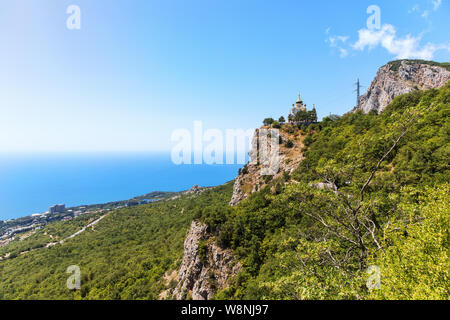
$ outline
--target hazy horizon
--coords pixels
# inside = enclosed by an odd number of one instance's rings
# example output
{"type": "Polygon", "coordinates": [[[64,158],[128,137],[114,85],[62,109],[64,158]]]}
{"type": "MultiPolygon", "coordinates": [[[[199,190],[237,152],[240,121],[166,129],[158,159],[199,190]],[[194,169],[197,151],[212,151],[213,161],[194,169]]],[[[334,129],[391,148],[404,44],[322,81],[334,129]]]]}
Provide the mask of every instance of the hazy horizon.
{"type": "Polygon", "coordinates": [[[448,1],[419,0],[415,1],[376,1],[381,13],[380,29],[370,30],[367,25],[369,1],[327,3],[326,11],[321,3],[286,1],[271,3],[256,1],[196,2],[118,1],[110,3],[83,0],[73,1],[41,1],[18,0],[1,2],[0,7],[0,36],[7,49],[0,52],[0,140],[0,151],[154,151],[171,150],[170,136],[173,131],[182,128],[191,130],[194,120],[202,120],[204,127],[220,130],[258,128],[264,118],[286,116],[299,91],[309,108],[316,104],[319,119],[330,114],[343,114],[355,106],[354,84],[357,78],[367,88],[381,65],[399,58],[421,58],[439,61],[450,61],[447,14],[450,9],[448,1]],[[80,29],[69,29],[66,24],[71,15],[66,12],[71,4],[80,8],[80,29]]]}
{"type": "Polygon", "coordinates": [[[22,156],[4,157],[0,156],[0,220],[17,218],[47,211],[52,204],[65,203],[68,207],[73,206],[96,204],[125,200],[155,191],[185,191],[194,185],[207,186],[216,186],[234,179],[241,164],[223,165],[176,165],[171,162],[169,153],[142,152],[138,153],[112,153],[77,153],[76,155],[68,153],[44,153],[22,156]]]}

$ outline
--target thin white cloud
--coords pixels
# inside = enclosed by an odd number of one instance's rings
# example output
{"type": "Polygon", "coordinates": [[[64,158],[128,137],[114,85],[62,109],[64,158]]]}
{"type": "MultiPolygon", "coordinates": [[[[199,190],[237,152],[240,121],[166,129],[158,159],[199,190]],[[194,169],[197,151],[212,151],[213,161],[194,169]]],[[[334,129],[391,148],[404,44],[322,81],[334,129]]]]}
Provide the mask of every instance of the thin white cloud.
{"type": "Polygon", "coordinates": [[[340,58],[345,58],[348,54],[348,50],[343,48],[338,48],[340,53],[340,58]]]}
{"type": "Polygon", "coordinates": [[[425,10],[422,14],[421,16],[424,18],[428,18],[429,14],[430,14],[429,10],[425,10]]]}
{"type": "Polygon", "coordinates": [[[419,5],[420,4],[416,4],[409,10],[408,11],[409,14],[416,13],[420,14],[421,17],[425,19],[428,19],[431,13],[438,10],[442,4],[442,0],[431,0],[429,3],[428,8],[423,11],[421,9],[419,5]]]}
{"type": "MultiPolygon", "coordinates": [[[[345,58],[349,54],[348,49],[347,49],[343,47],[349,38],[349,36],[343,36],[339,35],[335,36],[333,35],[329,35],[325,42],[329,44],[330,47],[334,48],[338,51],[341,58],[345,58]]],[[[329,34],[330,28],[326,29],[326,34],[329,34]]]]}
{"type": "Polygon", "coordinates": [[[349,38],[349,36],[337,36],[337,37],[341,42],[345,43],[349,38]]]}
{"type": "Polygon", "coordinates": [[[336,38],[332,36],[329,37],[324,41],[328,43],[330,43],[328,44],[332,47],[335,47],[336,45],[336,38]]]}
{"type": "MultiPolygon", "coordinates": [[[[390,24],[385,24],[379,29],[360,29],[358,32],[358,40],[352,44],[349,40],[349,37],[330,34],[331,27],[328,27],[325,32],[327,35],[325,42],[334,50],[338,52],[341,58],[345,58],[354,51],[363,51],[366,49],[371,50],[377,47],[382,47],[398,59],[421,59],[432,60],[436,51],[441,50],[446,50],[450,52],[450,44],[437,44],[431,43],[421,44],[422,38],[425,31],[417,35],[398,36],[396,28],[390,24]]],[[[410,14],[414,13],[419,15],[431,23],[428,17],[442,6],[442,0],[428,0],[428,7],[423,11],[419,4],[415,4],[408,12],[410,14]]]]}
{"type": "Polygon", "coordinates": [[[408,12],[409,14],[420,11],[420,6],[417,4],[415,4],[408,12]]]}
{"type": "Polygon", "coordinates": [[[450,51],[450,46],[446,45],[437,45],[429,43],[423,46],[420,45],[421,35],[416,37],[409,35],[402,37],[397,36],[395,27],[389,24],[384,24],[381,29],[377,30],[362,29],[358,31],[359,37],[358,41],[352,45],[353,49],[362,51],[366,49],[370,50],[378,46],[382,46],[384,48],[390,53],[395,55],[397,59],[422,59],[431,60],[437,50],[445,49],[450,51]]]}
{"type": "Polygon", "coordinates": [[[432,0],[433,8],[434,11],[438,10],[438,9],[441,5],[442,4],[442,0],[432,0]]]}

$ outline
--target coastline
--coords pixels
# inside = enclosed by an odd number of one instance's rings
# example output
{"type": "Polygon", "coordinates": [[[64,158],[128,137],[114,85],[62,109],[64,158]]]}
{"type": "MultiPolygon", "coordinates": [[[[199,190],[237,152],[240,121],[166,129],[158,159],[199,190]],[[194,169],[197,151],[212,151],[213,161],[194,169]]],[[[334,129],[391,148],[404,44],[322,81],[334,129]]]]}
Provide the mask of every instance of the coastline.
{"type": "Polygon", "coordinates": [[[71,153],[5,154],[0,155],[0,220],[16,219],[38,213],[44,213],[54,204],[64,203],[68,207],[73,207],[122,201],[154,191],[173,192],[180,192],[188,189],[197,184],[203,186],[216,186],[231,180],[235,178],[241,165],[174,165],[170,159],[170,153],[79,153],[75,154],[71,153]]]}

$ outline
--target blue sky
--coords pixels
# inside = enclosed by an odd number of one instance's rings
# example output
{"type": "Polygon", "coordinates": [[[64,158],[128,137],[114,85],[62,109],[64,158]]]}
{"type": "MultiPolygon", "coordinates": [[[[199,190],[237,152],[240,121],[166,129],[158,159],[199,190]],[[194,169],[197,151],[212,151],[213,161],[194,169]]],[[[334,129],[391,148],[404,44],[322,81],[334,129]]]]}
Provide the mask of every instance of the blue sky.
{"type": "Polygon", "coordinates": [[[205,129],[211,128],[226,129],[258,127],[264,117],[286,115],[299,90],[308,106],[316,105],[320,118],[329,114],[343,114],[355,105],[354,83],[359,76],[363,85],[368,86],[379,67],[396,58],[423,58],[450,62],[449,16],[450,0],[344,1],[275,1],[217,0],[167,1],[17,0],[3,0],[0,4],[0,70],[0,152],[23,151],[128,151],[171,150],[170,136],[173,130],[180,128],[192,129],[193,121],[201,120],[205,129]],[[366,21],[369,16],[365,10],[372,4],[381,8],[381,29],[368,31],[366,21]],[[81,11],[81,29],[69,30],[66,26],[68,5],[78,5],[81,11]]]}

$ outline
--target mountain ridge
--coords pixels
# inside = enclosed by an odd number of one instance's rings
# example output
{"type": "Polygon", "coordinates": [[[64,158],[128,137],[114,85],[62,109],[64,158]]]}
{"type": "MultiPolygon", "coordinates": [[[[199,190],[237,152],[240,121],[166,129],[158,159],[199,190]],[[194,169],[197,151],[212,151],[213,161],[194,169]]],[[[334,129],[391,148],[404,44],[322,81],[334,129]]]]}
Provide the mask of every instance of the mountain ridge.
{"type": "Polygon", "coordinates": [[[397,96],[419,90],[424,90],[441,87],[450,80],[450,63],[438,63],[433,61],[417,60],[396,60],[388,63],[379,69],[376,76],[370,85],[366,93],[361,96],[359,100],[359,105],[353,109],[353,112],[360,110],[365,113],[373,111],[379,113],[383,111],[390,102],[397,96]]]}

